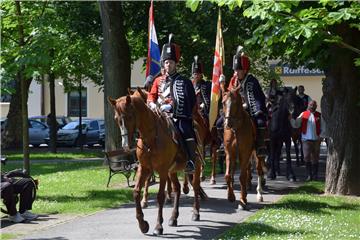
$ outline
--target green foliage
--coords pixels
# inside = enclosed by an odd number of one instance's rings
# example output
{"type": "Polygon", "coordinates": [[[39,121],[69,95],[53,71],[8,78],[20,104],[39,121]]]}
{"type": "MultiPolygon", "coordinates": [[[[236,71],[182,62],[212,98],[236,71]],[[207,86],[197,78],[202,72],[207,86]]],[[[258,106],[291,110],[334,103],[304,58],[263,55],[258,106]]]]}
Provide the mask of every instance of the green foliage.
{"type": "Polygon", "coordinates": [[[53,72],[58,79],[60,77],[66,81],[71,82],[80,78],[90,79],[96,83],[101,85],[101,71],[100,42],[101,30],[99,13],[97,7],[97,3],[65,2],[46,1],[40,2],[20,2],[22,16],[19,22],[16,17],[15,1],[3,1],[1,4],[2,13],[1,24],[1,35],[2,55],[1,62],[4,79],[2,77],[2,83],[12,81],[19,70],[19,66],[25,66],[25,78],[33,78],[34,74],[41,75],[53,72]],[[25,42],[21,43],[18,29],[19,23],[23,23],[25,42]]]}
{"type": "MultiPolygon", "coordinates": [[[[199,55],[200,59],[204,64],[205,72],[205,78],[211,81],[212,75],[215,46],[218,9],[215,5],[207,1],[190,1],[186,2],[160,1],[154,1],[154,11],[155,25],[159,43],[161,49],[164,43],[168,42],[168,33],[175,33],[175,42],[180,45],[182,56],[177,69],[186,76],[190,77],[191,67],[194,55],[199,55]],[[185,6],[199,9],[194,13],[185,6]]],[[[238,45],[245,45],[245,40],[251,37],[252,23],[239,16],[242,16],[242,9],[236,8],[242,5],[244,1],[230,0],[225,0],[222,4],[233,4],[235,9],[231,12],[222,10],[222,23],[225,48],[225,62],[224,71],[229,80],[232,75],[232,59],[238,45]]],[[[123,2],[125,17],[125,25],[127,29],[127,38],[130,44],[132,60],[147,56],[147,44],[148,10],[150,6],[150,2],[129,2],[123,2]]],[[[262,60],[264,55],[257,53],[253,48],[246,46],[246,51],[250,53],[256,53],[249,56],[253,59],[252,66],[252,72],[256,74],[262,74],[257,76],[263,79],[267,79],[272,75],[268,72],[269,67],[267,63],[257,64],[262,60]]]]}
{"type": "MultiPolygon", "coordinates": [[[[349,46],[343,42],[342,36],[336,34],[333,28],[341,24],[345,24],[353,28],[359,29],[360,9],[360,3],[357,1],[328,1],[326,0],[317,2],[313,1],[269,1],[253,0],[242,5],[244,17],[249,18],[256,22],[251,28],[252,36],[246,38],[246,47],[253,49],[257,49],[273,59],[281,59],[286,62],[294,64],[309,64],[309,62],[315,62],[316,66],[322,68],[326,67],[327,51],[329,48],[330,44],[338,44],[349,49],[359,54],[360,50],[353,46],[349,46]]],[[[227,1],[221,0],[213,0],[219,6],[228,5],[232,11],[233,5],[227,1]]],[[[191,1],[187,1],[188,5],[193,9],[197,9],[191,1]]]]}
{"type": "Polygon", "coordinates": [[[360,231],[358,227],[360,220],[358,213],[360,209],[360,200],[356,198],[333,196],[328,196],[318,195],[323,192],[324,184],[319,182],[311,182],[301,187],[274,204],[270,205],[259,211],[243,223],[241,223],[226,233],[219,237],[219,239],[323,239],[325,237],[329,239],[358,239],[360,236],[360,231]]]}

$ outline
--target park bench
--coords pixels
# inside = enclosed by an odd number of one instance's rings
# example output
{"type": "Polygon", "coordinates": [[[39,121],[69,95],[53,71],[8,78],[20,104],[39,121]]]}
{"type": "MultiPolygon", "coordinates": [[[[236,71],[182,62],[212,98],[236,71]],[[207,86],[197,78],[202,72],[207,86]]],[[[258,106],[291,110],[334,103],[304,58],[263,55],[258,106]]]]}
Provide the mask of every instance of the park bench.
{"type": "Polygon", "coordinates": [[[111,151],[105,153],[106,162],[108,163],[109,169],[109,176],[107,184],[107,188],[109,186],[111,178],[115,175],[117,174],[121,174],[126,177],[127,181],[127,184],[130,188],[129,180],[131,176],[132,172],[134,174],[133,178],[134,180],[135,176],[138,165],[136,157],[136,149],[131,150],[130,152],[126,152],[122,149],[111,151]]]}

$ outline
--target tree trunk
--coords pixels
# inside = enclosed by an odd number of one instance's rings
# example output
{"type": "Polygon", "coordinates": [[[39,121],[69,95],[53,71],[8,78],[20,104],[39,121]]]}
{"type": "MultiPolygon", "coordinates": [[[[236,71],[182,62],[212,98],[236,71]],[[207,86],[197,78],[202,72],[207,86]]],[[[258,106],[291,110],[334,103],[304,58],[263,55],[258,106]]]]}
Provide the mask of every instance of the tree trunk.
{"type": "Polygon", "coordinates": [[[104,96],[105,100],[104,102],[106,129],[105,147],[106,151],[114,150],[121,146],[121,138],[120,131],[114,120],[114,113],[112,108],[107,99],[109,96],[115,98],[126,95],[127,93],[127,88],[130,87],[130,75],[131,71],[130,60],[130,52],[128,43],[126,38],[126,34],[123,22],[122,2],[100,1],[100,11],[102,23],[103,38],[102,49],[102,56],[104,76],[104,96]]]}
{"type": "MultiPolygon", "coordinates": [[[[326,123],[326,134],[329,138],[326,174],[326,181],[325,192],[331,194],[354,195],[360,195],[360,180],[359,176],[360,168],[360,133],[359,129],[360,117],[360,69],[354,65],[354,59],[359,56],[347,49],[344,49],[337,46],[333,46],[329,50],[330,55],[328,60],[329,66],[325,71],[326,77],[323,83],[322,114],[326,123]]],[[[336,33],[343,37],[344,41],[358,48],[360,47],[360,32],[345,25],[335,27],[336,33]]]]}
{"type": "MultiPolygon", "coordinates": [[[[21,94],[22,128],[22,132],[23,162],[23,166],[26,173],[30,175],[30,170],[29,147],[29,140],[28,117],[28,110],[27,106],[29,86],[31,85],[26,85],[28,81],[24,75],[25,71],[25,65],[19,65],[19,70],[17,74],[18,79],[20,82],[21,94]]],[[[18,24],[19,42],[20,48],[24,48],[25,44],[24,26],[22,20],[22,15],[20,2],[16,0],[15,4],[16,10],[16,14],[18,18],[18,24]]]]}
{"type": "Polygon", "coordinates": [[[50,152],[55,153],[57,152],[56,144],[57,140],[57,128],[58,124],[56,118],[56,111],[55,88],[55,74],[52,72],[50,72],[49,77],[50,98],[50,117],[49,121],[50,135],[50,141],[49,146],[50,152]]]}
{"type": "MultiPolygon", "coordinates": [[[[22,111],[21,94],[21,90],[20,79],[14,79],[15,83],[15,87],[14,92],[11,96],[9,111],[7,115],[7,121],[5,131],[2,137],[2,141],[1,145],[3,149],[20,149],[22,146],[23,137],[22,126],[22,111]]],[[[29,88],[31,81],[27,81],[27,90],[29,88]]]]}

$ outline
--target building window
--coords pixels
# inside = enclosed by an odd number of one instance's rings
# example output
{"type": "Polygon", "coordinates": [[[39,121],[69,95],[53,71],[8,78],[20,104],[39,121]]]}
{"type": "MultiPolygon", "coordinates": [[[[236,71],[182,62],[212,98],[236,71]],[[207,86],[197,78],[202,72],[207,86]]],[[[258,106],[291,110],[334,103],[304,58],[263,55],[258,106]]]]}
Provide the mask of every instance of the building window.
{"type": "MultiPolygon", "coordinates": [[[[79,115],[79,92],[77,91],[73,91],[68,93],[68,116],[73,117],[78,117],[79,115]]],[[[86,117],[87,115],[87,91],[85,88],[81,93],[82,97],[81,99],[82,117],[86,117]]]]}

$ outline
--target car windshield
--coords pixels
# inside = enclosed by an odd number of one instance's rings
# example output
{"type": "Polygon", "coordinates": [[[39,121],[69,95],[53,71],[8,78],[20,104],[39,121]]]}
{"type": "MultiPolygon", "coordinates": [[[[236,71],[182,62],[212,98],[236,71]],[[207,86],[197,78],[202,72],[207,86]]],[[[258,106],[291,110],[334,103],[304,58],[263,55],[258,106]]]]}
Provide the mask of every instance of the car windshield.
{"type": "MultiPolygon", "coordinates": [[[[71,122],[69,123],[62,128],[62,129],[67,130],[74,130],[79,128],[78,125],[79,127],[79,122],[71,122]]],[[[87,125],[86,123],[82,123],[82,129],[85,129],[87,125]]]]}

